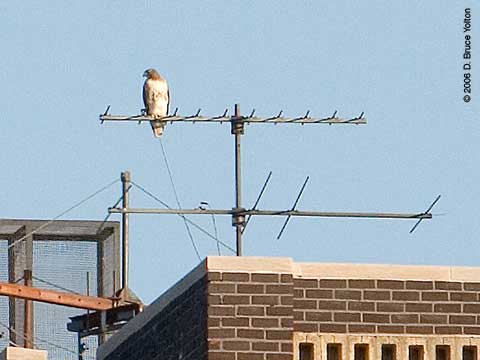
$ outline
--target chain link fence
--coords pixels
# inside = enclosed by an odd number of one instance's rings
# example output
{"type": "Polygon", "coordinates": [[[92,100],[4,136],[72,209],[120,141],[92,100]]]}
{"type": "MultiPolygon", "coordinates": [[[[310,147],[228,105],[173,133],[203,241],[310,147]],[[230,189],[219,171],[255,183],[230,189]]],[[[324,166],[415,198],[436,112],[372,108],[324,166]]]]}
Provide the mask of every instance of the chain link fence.
{"type": "MultiPolygon", "coordinates": [[[[38,220],[0,220],[0,280],[23,284],[24,270],[32,270],[33,278],[32,285],[37,288],[69,292],[87,295],[107,297],[113,296],[119,286],[120,268],[119,222],[83,221],[56,221],[51,223],[38,220]]],[[[70,317],[85,314],[84,310],[38,302],[33,302],[34,347],[48,351],[48,360],[63,360],[78,359],[78,343],[77,334],[67,331],[66,325],[70,317]]],[[[0,349],[6,347],[10,341],[21,346],[25,346],[24,331],[24,300],[4,297],[0,297],[0,349]]],[[[98,337],[91,336],[82,339],[87,349],[84,354],[84,360],[94,360],[99,341],[98,337]]]]}

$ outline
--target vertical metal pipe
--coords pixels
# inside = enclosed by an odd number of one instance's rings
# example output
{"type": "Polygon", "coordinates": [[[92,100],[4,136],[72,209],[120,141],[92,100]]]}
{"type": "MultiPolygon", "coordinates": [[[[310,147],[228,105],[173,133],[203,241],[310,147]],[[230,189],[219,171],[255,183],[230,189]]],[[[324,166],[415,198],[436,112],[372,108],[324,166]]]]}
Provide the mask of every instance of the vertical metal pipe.
{"type": "MultiPolygon", "coordinates": [[[[25,240],[25,257],[24,278],[24,282],[25,286],[32,286],[33,262],[33,235],[32,233],[33,229],[29,226],[25,226],[26,237],[25,240]]],[[[32,301],[28,300],[24,300],[24,323],[25,343],[24,341],[25,348],[33,349],[34,343],[33,339],[34,337],[34,313],[33,305],[32,301]]]]}
{"type": "Polygon", "coordinates": [[[83,356],[84,350],[82,342],[81,334],[79,331],[77,334],[77,338],[78,354],[78,358],[79,360],[83,360],[83,356]]]}
{"type": "MultiPolygon", "coordinates": [[[[33,349],[33,305],[31,300],[24,300],[24,326],[25,342],[25,348],[33,349]]],[[[24,273],[24,285],[31,287],[32,285],[32,271],[25,268],[24,273]]]]}
{"type": "MultiPolygon", "coordinates": [[[[87,270],[86,275],[86,295],[89,296],[90,296],[90,274],[87,270]]],[[[90,322],[89,324],[90,316],[90,310],[88,309],[87,308],[86,326],[87,331],[90,330],[90,322]]],[[[79,335],[80,337],[80,332],[79,335]]]]}
{"type": "MultiPolygon", "coordinates": [[[[237,210],[241,208],[241,135],[237,133],[235,136],[235,177],[236,199],[236,206],[237,210]]],[[[241,225],[237,218],[236,231],[236,242],[237,256],[242,256],[242,232],[241,225]]]]}
{"type": "MultiPolygon", "coordinates": [[[[16,272],[17,268],[17,255],[18,249],[20,244],[12,245],[27,233],[24,225],[19,230],[8,239],[8,281],[12,283],[16,282],[18,277],[16,272]]],[[[18,330],[19,326],[17,322],[17,314],[21,313],[17,307],[17,299],[9,296],[9,324],[11,329],[10,334],[10,341],[14,343],[20,343],[20,337],[17,342],[17,338],[15,330],[18,330]]]]}
{"type": "MultiPolygon", "coordinates": [[[[235,189],[236,203],[235,209],[237,212],[242,210],[241,203],[242,195],[241,190],[241,136],[244,132],[244,125],[241,119],[240,108],[239,104],[235,104],[234,114],[234,118],[232,120],[232,133],[235,137],[235,189]]],[[[236,213],[233,217],[233,224],[236,228],[236,256],[242,256],[242,229],[244,225],[244,215],[240,216],[236,213]]]]}
{"type": "MultiPolygon", "coordinates": [[[[125,289],[128,287],[128,263],[129,255],[128,251],[129,231],[129,217],[127,213],[123,213],[122,216],[122,288],[125,289]]],[[[131,179],[129,170],[121,173],[123,200],[122,205],[124,210],[129,208],[129,195],[128,191],[130,186],[131,179]]]]}

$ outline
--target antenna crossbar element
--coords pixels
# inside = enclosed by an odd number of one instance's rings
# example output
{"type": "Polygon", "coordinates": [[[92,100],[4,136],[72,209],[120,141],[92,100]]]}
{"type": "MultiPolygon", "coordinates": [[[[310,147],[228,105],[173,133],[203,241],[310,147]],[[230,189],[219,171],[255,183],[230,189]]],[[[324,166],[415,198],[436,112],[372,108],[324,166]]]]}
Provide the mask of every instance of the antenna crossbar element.
{"type": "MultiPolygon", "coordinates": [[[[269,182],[272,175],[272,171],[270,171],[265,182],[251,210],[256,210],[259,202],[262,197],[265,190],[269,182]]],[[[245,225],[244,226],[242,230],[242,235],[245,230],[251,218],[251,215],[249,215],[246,219],[245,225]]]]}
{"type": "MultiPolygon", "coordinates": [[[[372,218],[395,219],[432,219],[432,213],[386,213],[364,212],[328,212],[312,211],[290,210],[249,210],[245,209],[239,212],[244,216],[286,216],[309,217],[326,217],[349,218],[372,218]]],[[[149,214],[159,214],[206,215],[233,215],[240,213],[234,209],[232,210],[220,209],[177,209],[133,208],[124,209],[122,208],[110,208],[108,213],[149,214]]]]}
{"type": "MultiPolygon", "coordinates": [[[[441,197],[441,195],[438,195],[431,205],[429,207],[424,213],[429,213],[430,211],[440,199],[441,197]]],[[[412,228],[410,231],[410,233],[413,233],[418,226],[421,222],[423,219],[424,218],[419,218],[419,219],[416,223],[412,228]]]]}
{"type": "MultiPolygon", "coordinates": [[[[307,176],[297,197],[290,211],[294,211],[306,186],[309,179],[309,176],[307,176]]],[[[289,215],[285,221],[278,235],[277,236],[277,241],[281,237],[291,217],[291,215],[289,215]]]]}

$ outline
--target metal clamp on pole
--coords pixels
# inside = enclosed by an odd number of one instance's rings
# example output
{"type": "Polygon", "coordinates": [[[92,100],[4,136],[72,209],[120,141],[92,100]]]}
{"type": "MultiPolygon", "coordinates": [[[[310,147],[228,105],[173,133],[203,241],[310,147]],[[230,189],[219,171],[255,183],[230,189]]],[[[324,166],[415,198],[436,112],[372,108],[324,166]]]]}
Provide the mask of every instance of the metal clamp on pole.
{"type": "Polygon", "coordinates": [[[234,109],[234,114],[231,118],[231,134],[236,135],[244,135],[244,123],[243,118],[240,114],[240,108],[239,104],[235,104],[234,109]]]}
{"type": "Polygon", "coordinates": [[[232,226],[239,226],[243,228],[245,227],[246,219],[246,209],[244,208],[233,208],[232,211],[232,226]]]}
{"type": "Polygon", "coordinates": [[[242,236],[243,230],[245,227],[245,222],[246,218],[245,213],[246,209],[239,207],[232,209],[232,226],[236,227],[236,255],[238,256],[242,256],[242,236]]]}

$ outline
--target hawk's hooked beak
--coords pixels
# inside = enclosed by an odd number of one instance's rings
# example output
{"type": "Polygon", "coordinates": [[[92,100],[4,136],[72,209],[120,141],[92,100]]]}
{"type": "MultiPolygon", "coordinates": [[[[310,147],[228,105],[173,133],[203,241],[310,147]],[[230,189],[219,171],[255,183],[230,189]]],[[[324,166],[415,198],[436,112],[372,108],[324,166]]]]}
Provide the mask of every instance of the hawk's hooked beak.
{"type": "Polygon", "coordinates": [[[148,71],[145,71],[142,76],[144,77],[148,77],[148,71]]]}

